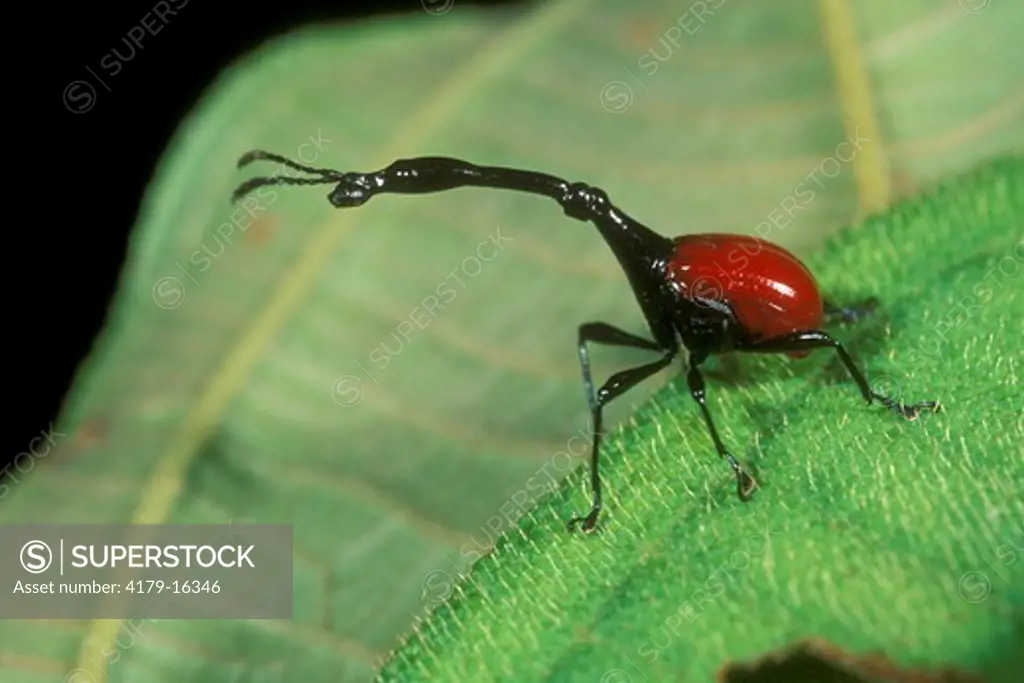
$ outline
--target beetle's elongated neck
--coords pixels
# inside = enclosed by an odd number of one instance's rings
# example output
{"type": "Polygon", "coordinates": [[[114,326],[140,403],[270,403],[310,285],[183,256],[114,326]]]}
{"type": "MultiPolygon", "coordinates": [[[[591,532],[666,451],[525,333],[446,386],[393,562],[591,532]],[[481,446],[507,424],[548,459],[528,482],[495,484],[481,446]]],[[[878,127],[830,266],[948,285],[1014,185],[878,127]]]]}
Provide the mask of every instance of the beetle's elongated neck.
{"type": "Polygon", "coordinates": [[[558,202],[569,216],[595,225],[619,262],[637,295],[658,289],[672,249],[672,241],[655,233],[613,205],[603,190],[585,183],[571,182],[545,173],[498,166],[482,166],[449,157],[420,157],[397,160],[384,169],[367,173],[318,169],[301,165],[269,152],[255,150],[241,157],[240,167],[258,159],[275,161],[312,174],[313,178],[254,178],[240,186],[233,197],[236,201],[247,193],[262,185],[283,184],[336,184],[327,198],[337,208],[360,206],[378,194],[425,194],[472,186],[516,191],[548,197],[558,202]]]}
{"type": "Polygon", "coordinates": [[[514,190],[550,197],[559,203],[567,215],[581,221],[593,223],[618,260],[638,297],[645,291],[660,285],[673,248],[672,240],[654,232],[614,205],[602,189],[580,182],[572,182],[544,173],[500,167],[470,165],[460,161],[440,158],[399,161],[380,173],[373,184],[377,188],[403,192],[435,191],[468,185],[514,190]]]}
{"type": "Polygon", "coordinates": [[[608,209],[603,216],[591,219],[614,254],[625,274],[647,321],[661,343],[668,342],[655,331],[663,326],[659,324],[670,312],[662,310],[662,289],[673,250],[673,240],[656,233],[610,204],[608,209]]]}
{"type": "Polygon", "coordinates": [[[334,179],[341,181],[328,197],[335,206],[343,207],[360,205],[378,193],[416,194],[437,192],[470,186],[509,190],[550,197],[559,203],[568,216],[594,224],[619,261],[634,288],[649,279],[651,268],[671,258],[672,241],[655,233],[613,205],[604,190],[581,182],[570,182],[547,173],[497,166],[483,166],[447,157],[420,157],[397,160],[385,169],[369,174],[350,173],[334,175],[334,179]]]}
{"type": "Polygon", "coordinates": [[[606,193],[601,189],[581,183],[558,182],[562,196],[559,200],[567,215],[594,224],[618,260],[626,275],[649,320],[655,314],[653,301],[660,290],[673,248],[673,241],[654,232],[611,203],[606,193]]]}
{"type": "Polygon", "coordinates": [[[671,240],[653,231],[618,208],[611,206],[603,216],[592,217],[591,221],[596,225],[601,236],[615,255],[620,264],[627,273],[636,268],[641,268],[645,273],[658,264],[666,265],[671,256],[673,244],[671,240]]]}
{"type": "Polygon", "coordinates": [[[635,275],[645,277],[656,273],[662,279],[673,250],[673,241],[655,232],[614,206],[610,206],[603,215],[590,217],[632,283],[635,275]]]}

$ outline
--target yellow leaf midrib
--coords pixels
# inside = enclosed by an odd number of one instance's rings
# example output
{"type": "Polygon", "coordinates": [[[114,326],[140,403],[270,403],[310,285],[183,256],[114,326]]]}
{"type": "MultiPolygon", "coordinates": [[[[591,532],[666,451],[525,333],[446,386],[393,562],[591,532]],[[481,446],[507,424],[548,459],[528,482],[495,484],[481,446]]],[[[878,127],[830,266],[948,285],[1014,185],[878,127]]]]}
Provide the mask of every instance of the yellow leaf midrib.
{"type": "MultiPolygon", "coordinates": [[[[188,466],[204,441],[219,420],[268,344],[312,286],[324,265],[358,218],[357,211],[333,213],[327,224],[316,230],[265,306],[229,351],[163,455],[140,497],[141,503],[129,522],[134,525],[160,524],[167,520],[181,491],[188,466]]],[[[420,141],[443,125],[490,76],[503,70],[517,55],[574,16],[584,0],[566,0],[541,5],[502,31],[495,40],[487,42],[482,53],[466,60],[426,102],[418,112],[411,112],[405,125],[396,132],[382,154],[384,158],[402,157],[420,141]]],[[[111,641],[123,622],[118,619],[99,619],[92,621],[77,657],[75,668],[90,672],[99,680],[108,678],[105,663],[97,664],[90,654],[91,644],[111,641]]]]}
{"type": "Polygon", "coordinates": [[[847,139],[865,138],[873,142],[858,150],[851,162],[857,187],[858,216],[884,211],[891,203],[892,189],[882,133],[863,48],[857,34],[856,22],[848,0],[819,0],[819,5],[824,43],[832,63],[835,74],[837,95],[842,113],[843,125],[847,139]]]}

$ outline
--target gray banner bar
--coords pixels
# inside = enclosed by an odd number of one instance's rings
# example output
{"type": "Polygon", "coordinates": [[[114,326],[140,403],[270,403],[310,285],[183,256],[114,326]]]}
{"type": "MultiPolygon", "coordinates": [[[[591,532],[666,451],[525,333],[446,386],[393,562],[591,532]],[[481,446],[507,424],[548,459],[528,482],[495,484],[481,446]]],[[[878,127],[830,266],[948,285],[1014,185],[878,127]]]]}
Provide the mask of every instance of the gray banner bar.
{"type": "Polygon", "coordinates": [[[293,615],[292,527],[288,525],[0,525],[0,619],[291,619],[293,615]]]}

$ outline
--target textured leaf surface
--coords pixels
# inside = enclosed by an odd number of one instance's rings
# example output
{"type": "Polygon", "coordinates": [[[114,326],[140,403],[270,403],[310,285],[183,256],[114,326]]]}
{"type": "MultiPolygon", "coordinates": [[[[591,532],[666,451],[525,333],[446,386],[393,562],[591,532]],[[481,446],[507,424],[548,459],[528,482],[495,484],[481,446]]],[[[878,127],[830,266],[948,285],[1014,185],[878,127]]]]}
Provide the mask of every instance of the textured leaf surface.
{"type": "MultiPolygon", "coordinates": [[[[770,239],[805,251],[855,213],[1002,149],[1022,147],[1020,65],[1011,37],[1021,34],[1021,10],[1005,2],[972,16],[952,2],[858,3],[856,52],[871,78],[873,99],[857,89],[856,69],[833,76],[834,64],[853,64],[839,2],[726,3],[699,18],[677,3],[589,3],[567,0],[510,12],[476,12],[457,6],[447,15],[305,31],[270,45],[223,75],[172,141],[144,205],[109,325],[74,386],[57,429],[69,437],[10,490],[0,506],[0,522],[292,522],[296,539],[296,616],[293,622],[147,622],[141,636],[112,663],[99,654],[118,633],[119,623],[41,622],[0,624],[0,682],[58,681],[78,661],[99,681],[142,683],[177,681],[366,680],[421,607],[450,593],[453,579],[528,504],[584,450],[585,419],[574,350],[576,323],[602,318],[639,331],[643,327],[622,276],[594,232],[537,198],[470,190],[429,197],[381,199],[357,211],[331,211],[320,189],[279,190],[253,219],[225,201],[241,177],[233,163],[242,151],[261,146],[320,165],[371,170],[402,156],[431,153],[540,169],[602,185],[622,207],[665,233],[768,230],[770,239]],[[444,284],[457,295],[433,317],[424,317],[422,303],[444,284]],[[779,209],[808,181],[813,192],[786,221],[779,209]],[[847,159],[859,125],[871,142],[847,159]],[[499,234],[510,239],[497,254],[486,244],[499,234]]],[[[687,486],[704,486],[703,472],[674,472],[687,486]]],[[[609,353],[599,361],[610,369],[635,357],[609,353]]],[[[763,405],[766,421],[783,415],[763,405]]],[[[664,423],[689,420],[689,410],[664,423]]]]}
{"type": "MultiPolygon", "coordinates": [[[[777,358],[744,363],[756,383],[716,391],[715,409],[727,425],[723,434],[761,474],[762,491],[747,505],[735,499],[731,471],[707,456],[712,447],[682,381],[667,387],[637,413],[637,426],[616,438],[603,480],[613,497],[601,534],[568,537],[563,520],[589,504],[578,470],[475,567],[451,600],[440,605],[388,664],[381,678],[388,681],[710,681],[725,664],[755,660],[803,639],[826,639],[852,655],[883,654],[904,669],[952,669],[1006,681],[1019,680],[1024,624],[1024,408],[1022,402],[1024,286],[1024,157],[1007,158],[835,237],[810,263],[826,285],[862,296],[885,296],[885,312],[842,335],[867,363],[873,383],[908,400],[941,399],[946,412],[909,423],[878,407],[865,407],[835,359],[827,357],[796,365],[777,358]]],[[[762,681],[795,680],[792,673],[762,681]]]]}

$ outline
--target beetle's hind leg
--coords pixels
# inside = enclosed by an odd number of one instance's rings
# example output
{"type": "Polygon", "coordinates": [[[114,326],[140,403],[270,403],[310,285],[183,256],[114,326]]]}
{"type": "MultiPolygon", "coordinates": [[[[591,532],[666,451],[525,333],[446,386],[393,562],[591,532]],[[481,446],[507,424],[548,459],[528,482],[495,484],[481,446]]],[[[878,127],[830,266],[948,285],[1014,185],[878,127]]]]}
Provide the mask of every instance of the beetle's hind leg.
{"type": "Polygon", "coordinates": [[[845,347],[826,332],[819,330],[810,330],[787,334],[777,338],[762,340],[740,346],[738,350],[747,352],[766,353],[810,351],[821,348],[831,348],[836,351],[841,361],[869,404],[876,401],[882,405],[909,420],[915,420],[921,412],[940,412],[941,404],[937,401],[924,401],[912,404],[905,404],[894,398],[875,391],[870,386],[864,374],[857,368],[845,347]]]}
{"type": "Polygon", "coordinates": [[[877,298],[871,297],[862,301],[843,306],[834,303],[826,300],[823,305],[826,325],[847,324],[856,322],[873,314],[878,307],[880,302],[877,298]]]}

